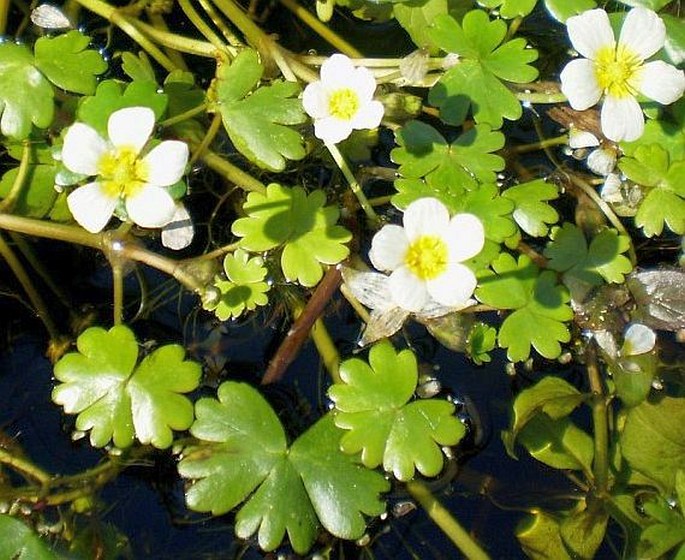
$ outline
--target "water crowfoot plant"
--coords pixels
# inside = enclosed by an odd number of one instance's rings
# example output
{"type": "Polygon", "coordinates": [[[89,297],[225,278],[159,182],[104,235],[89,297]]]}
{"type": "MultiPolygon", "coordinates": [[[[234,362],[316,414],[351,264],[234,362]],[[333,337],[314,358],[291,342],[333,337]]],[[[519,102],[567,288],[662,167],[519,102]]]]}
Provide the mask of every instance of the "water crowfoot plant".
{"type": "Polygon", "coordinates": [[[0,403],[0,557],[76,558],[165,555],[165,545],[179,558],[240,553],[383,559],[387,549],[423,558],[455,556],[454,545],[466,558],[681,558],[685,553],[685,382],[682,238],[685,233],[684,28],[675,1],[627,0],[597,6],[593,0],[376,2],[368,0],[263,4],[236,0],[136,2],[122,8],[104,0],[74,0],[57,20],[54,7],[34,10],[22,0],[0,3],[0,160],[0,314],[9,352],[0,352],[0,394],[12,397],[0,403]],[[127,503],[148,516],[143,491],[131,500],[100,491],[124,472],[154,480],[171,523],[161,540],[139,524],[126,530],[127,503]],[[46,369],[11,365],[37,318],[48,332],[46,369]],[[484,405],[494,414],[506,453],[481,438],[484,405]],[[179,518],[193,549],[177,549],[173,535],[179,518]],[[464,514],[502,506],[502,515],[485,518],[464,514]],[[55,450],[55,461],[34,447],[35,436],[55,450]],[[408,501],[414,506],[403,520],[396,505],[408,501]],[[446,536],[422,534],[430,521],[446,536]],[[85,461],[58,462],[86,449],[85,461]],[[227,526],[241,544],[227,545],[227,526]],[[526,475],[512,484],[517,467],[526,475]],[[564,25],[569,34],[546,31],[564,25]]]}

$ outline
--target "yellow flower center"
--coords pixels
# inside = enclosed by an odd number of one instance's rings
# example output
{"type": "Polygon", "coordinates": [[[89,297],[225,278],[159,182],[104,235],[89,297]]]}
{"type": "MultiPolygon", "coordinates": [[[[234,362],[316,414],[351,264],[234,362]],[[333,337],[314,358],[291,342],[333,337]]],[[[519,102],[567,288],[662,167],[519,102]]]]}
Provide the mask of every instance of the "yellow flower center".
{"type": "Polygon", "coordinates": [[[599,50],[595,58],[595,72],[600,88],[607,94],[616,98],[623,98],[636,95],[636,83],[642,64],[641,57],[622,46],[615,49],[609,45],[599,50]]]}
{"type": "Polygon", "coordinates": [[[343,88],[335,91],[330,94],[328,100],[328,107],[330,115],[341,120],[350,120],[357,112],[359,108],[359,98],[356,92],[349,88],[343,88]]]}
{"type": "Polygon", "coordinates": [[[429,235],[423,235],[414,240],[409,246],[404,258],[404,263],[414,275],[423,280],[430,280],[438,277],[446,271],[448,263],[448,249],[446,244],[440,237],[429,235]]]}
{"type": "Polygon", "coordinates": [[[100,178],[100,182],[106,194],[114,198],[121,196],[125,197],[135,194],[148,180],[149,172],[148,165],[142,160],[138,158],[137,150],[130,146],[122,146],[109,151],[101,157],[98,163],[98,174],[100,178]]]}

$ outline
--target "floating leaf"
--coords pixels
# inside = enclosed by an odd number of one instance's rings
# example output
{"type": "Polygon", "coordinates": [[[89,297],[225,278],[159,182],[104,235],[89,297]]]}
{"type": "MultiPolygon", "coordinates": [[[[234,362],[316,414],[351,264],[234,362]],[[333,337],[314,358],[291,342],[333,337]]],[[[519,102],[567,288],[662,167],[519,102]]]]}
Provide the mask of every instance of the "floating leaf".
{"type": "Polygon", "coordinates": [[[35,66],[33,55],[25,46],[8,42],[0,43],[0,131],[3,135],[19,140],[27,138],[31,131],[32,124],[39,128],[46,128],[52,123],[54,109],[53,98],[54,93],[52,85],[35,66]]]}
{"type": "Polygon", "coordinates": [[[101,54],[94,50],[87,48],[90,42],[90,38],[73,29],[67,33],[52,37],[42,37],[37,40],[34,47],[35,63],[41,72],[52,82],[59,87],[73,92],[88,95],[95,93],[97,82],[96,76],[105,72],[108,66],[101,54]]]}
{"type": "Polygon", "coordinates": [[[252,162],[271,171],[282,171],[285,167],[286,159],[295,160],[302,159],[305,155],[303,140],[299,132],[287,126],[304,123],[306,119],[301,102],[297,97],[299,93],[299,84],[292,82],[277,81],[268,86],[256,88],[264,72],[256,51],[249,49],[243,49],[230,65],[220,64],[217,69],[217,81],[216,92],[218,108],[221,113],[224,126],[236,148],[252,162]]]}
{"type": "Polygon", "coordinates": [[[629,259],[623,255],[630,247],[630,238],[624,235],[619,235],[614,229],[604,229],[593,238],[589,246],[582,230],[570,222],[566,222],[559,228],[552,229],[551,241],[543,252],[549,260],[549,268],[564,273],[564,278],[571,277],[594,286],[600,285],[604,281],[611,283],[622,283],[626,276],[633,268],[629,259]]]}
{"type": "Polygon", "coordinates": [[[523,550],[528,557],[534,560],[570,560],[571,556],[566,551],[560,533],[559,523],[552,515],[536,509],[532,514],[527,515],[517,526],[515,533],[523,550]]]}
{"type": "Polygon", "coordinates": [[[525,16],[531,13],[537,2],[537,0],[478,0],[478,2],[481,6],[492,9],[499,8],[498,12],[501,17],[507,19],[511,19],[525,16]]]}
{"type": "MultiPolygon", "coordinates": [[[[36,218],[43,218],[51,211],[58,194],[54,188],[56,168],[52,165],[29,165],[23,186],[12,210],[14,214],[36,218]]],[[[0,198],[4,199],[8,196],[19,173],[19,167],[14,167],[5,173],[0,181],[0,198]]]]}
{"type": "Polygon", "coordinates": [[[489,363],[491,359],[489,352],[495,348],[497,335],[496,329],[484,323],[476,323],[471,330],[468,336],[467,343],[466,352],[476,365],[481,365],[484,363],[489,363]]]}
{"type": "Polygon", "coordinates": [[[559,218],[557,211],[546,202],[558,198],[558,192],[556,186],[540,179],[511,187],[503,192],[502,196],[513,201],[515,206],[512,216],[522,230],[535,237],[543,237],[547,235],[549,229],[548,224],[555,224],[559,218]]]}
{"type": "Polygon", "coordinates": [[[329,390],[329,395],[335,404],[335,422],[338,427],[348,431],[341,440],[340,445],[344,453],[355,454],[360,451],[363,464],[372,469],[382,464],[385,470],[392,473],[397,479],[405,481],[413,478],[416,468],[425,476],[436,476],[442,470],[444,458],[440,447],[446,445],[455,445],[465,434],[464,426],[454,417],[454,406],[447,401],[427,399],[410,401],[416,388],[418,376],[416,360],[413,353],[407,349],[396,353],[389,341],[384,341],[372,347],[369,354],[369,363],[355,357],[345,361],[340,365],[340,375],[343,382],[333,385],[329,390]]]}
{"type": "Polygon", "coordinates": [[[0,514],[0,558],[4,558],[14,560],[58,560],[66,557],[52,550],[50,545],[42,541],[38,535],[34,533],[32,529],[17,519],[5,514],[0,514]]]}
{"type": "Polygon", "coordinates": [[[628,411],[620,441],[622,453],[632,468],[653,480],[663,492],[670,494],[675,490],[676,472],[685,465],[685,432],[682,428],[685,423],[685,399],[681,398],[664,397],[656,402],[646,401],[628,411]]]}
{"type": "Polygon", "coordinates": [[[650,237],[661,234],[665,224],[674,232],[680,234],[685,233],[685,161],[676,161],[671,164],[668,152],[661,145],[654,144],[646,146],[641,146],[636,149],[632,157],[623,157],[619,162],[619,168],[631,180],[646,188],[646,192],[635,217],[635,222],[637,226],[642,228],[646,236],[650,237]]]}
{"type": "Polygon", "coordinates": [[[267,293],[271,287],[264,280],[267,274],[263,259],[259,257],[250,258],[248,253],[241,249],[237,249],[233,254],[227,254],[223,264],[225,273],[228,280],[219,279],[213,284],[221,293],[220,299],[205,306],[205,309],[212,310],[219,319],[224,321],[231,317],[238,317],[246,310],[253,310],[258,306],[262,306],[268,303],[267,293]]]}
{"type": "Polygon", "coordinates": [[[194,390],[198,385],[201,373],[199,364],[184,360],[184,349],[177,345],[163,346],[146,356],[138,366],[138,345],[134,335],[126,326],[118,325],[107,331],[99,327],[92,327],[83,332],[77,339],[78,352],[68,353],[58,361],[54,369],[55,378],[61,382],[52,392],[52,401],[63,406],[66,413],[77,414],[76,429],[85,431],[91,430],[91,445],[103,448],[111,439],[117,447],[123,448],[132,445],[134,437],[144,444],[151,444],[159,448],[170,447],[173,437],[172,430],[186,430],[193,421],[193,406],[183,394],[194,390]]]}
{"type": "Polygon", "coordinates": [[[365,529],[363,514],[379,515],[385,508],[377,496],[388,489],[388,484],[379,474],[365,469],[338,450],[341,432],[336,428],[330,415],[325,416],[294,442],[288,450],[283,428],[274,411],[256,390],[244,383],[226,382],[218,388],[218,399],[204,398],[196,403],[196,420],[191,429],[192,434],[201,440],[199,444],[185,448],[178,469],[181,476],[194,480],[185,493],[188,506],[196,511],[210,511],[215,515],[222,514],[245,502],[236,517],[236,533],[242,538],[247,538],[258,531],[258,541],[264,550],[272,550],[278,547],[286,532],[295,551],[305,554],[315,540],[318,528],[317,517],[328,531],[341,538],[354,539],[362,535],[365,529]]]}
{"type": "Polygon", "coordinates": [[[506,318],[500,327],[498,339],[500,346],[508,349],[507,355],[511,361],[523,361],[529,357],[531,344],[542,356],[552,359],[558,357],[562,351],[559,342],[569,342],[570,334],[564,322],[573,318],[573,312],[567,304],[569,297],[567,290],[556,282],[555,274],[551,271],[545,271],[540,274],[537,268],[526,255],[520,256],[518,262],[509,254],[503,253],[492,264],[494,272],[486,271],[480,275],[478,288],[475,295],[481,302],[499,309],[514,309],[515,311],[506,318]]]}
{"type": "Polygon", "coordinates": [[[535,79],[539,72],[528,64],[537,59],[537,50],[526,48],[526,41],[520,37],[504,42],[507,32],[507,25],[501,20],[491,21],[485,11],[473,10],[465,15],[461,25],[452,16],[441,14],[434,19],[432,38],[435,44],[447,52],[459,55],[459,61],[442,76],[429,92],[429,102],[440,108],[441,118],[450,124],[459,125],[464,121],[470,107],[477,123],[489,123],[493,128],[500,128],[504,119],[517,120],[522,116],[521,103],[503,82],[528,83],[535,79]]]}
{"type": "Polygon", "coordinates": [[[232,226],[232,232],[241,238],[240,245],[246,250],[256,252],[265,251],[280,246],[284,246],[281,258],[281,267],[287,280],[296,281],[305,286],[315,286],[323,275],[322,264],[336,264],[348,256],[349,250],[344,244],[352,238],[350,232],[343,227],[336,224],[340,212],[336,206],[325,206],[325,194],[319,190],[308,194],[300,187],[290,188],[271,183],[264,194],[253,192],[249,194],[243,208],[249,217],[237,219],[232,226]]]}
{"type": "Polygon", "coordinates": [[[150,82],[157,83],[154,69],[147,54],[142,49],[137,55],[131,52],[125,51],[121,54],[122,64],[122,69],[131,80],[135,82],[150,82]]]}
{"type": "Polygon", "coordinates": [[[564,24],[568,18],[596,7],[596,2],[593,0],[545,0],[545,6],[551,15],[558,21],[564,24]]]}

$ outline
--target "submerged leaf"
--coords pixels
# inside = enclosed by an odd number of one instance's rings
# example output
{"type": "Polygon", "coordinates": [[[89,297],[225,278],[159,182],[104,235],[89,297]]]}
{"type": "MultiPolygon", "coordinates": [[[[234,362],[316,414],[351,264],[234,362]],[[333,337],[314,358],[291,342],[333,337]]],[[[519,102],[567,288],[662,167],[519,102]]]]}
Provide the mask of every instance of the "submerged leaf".
{"type": "Polygon", "coordinates": [[[66,557],[55,552],[47,542],[43,542],[37,534],[30,528],[22,522],[9,515],[4,514],[0,514],[0,558],[15,560],[58,560],[66,557]]]}

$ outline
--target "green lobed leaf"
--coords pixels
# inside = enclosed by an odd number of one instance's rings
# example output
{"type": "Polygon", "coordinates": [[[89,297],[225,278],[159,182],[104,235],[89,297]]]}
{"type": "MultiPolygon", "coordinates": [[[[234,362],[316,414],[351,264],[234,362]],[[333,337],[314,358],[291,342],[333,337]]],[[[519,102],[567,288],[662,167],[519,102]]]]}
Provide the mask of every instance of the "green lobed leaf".
{"type": "Polygon", "coordinates": [[[157,85],[153,82],[148,81],[140,82],[132,82],[127,85],[115,80],[105,80],[98,85],[94,96],[84,98],[78,107],[77,116],[79,121],[89,125],[97,131],[102,137],[108,137],[107,130],[108,119],[113,112],[123,108],[141,106],[148,107],[154,111],[156,120],[159,120],[166,110],[167,106],[167,95],[157,92],[157,85]]]}
{"type": "Polygon", "coordinates": [[[16,140],[22,140],[27,138],[31,132],[32,124],[39,128],[46,128],[52,123],[54,108],[53,98],[54,94],[52,85],[35,66],[33,55],[25,46],[3,41],[0,46],[0,133],[16,140]]]}
{"type": "Polygon", "coordinates": [[[180,394],[190,392],[198,386],[201,370],[198,363],[183,360],[185,351],[178,345],[169,345],[158,348],[136,367],[138,356],[138,344],[129,327],[118,325],[107,331],[99,327],[90,327],[77,338],[77,352],[68,353],[55,364],[54,375],[61,383],[54,388],[51,399],[62,406],[67,414],[77,414],[76,428],[84,431],[91,430],[90,439],[93,446],[103,448],[111,439],[118,448],[131,446],[135,437],[142,443],[165,449],[172,443],[172,430],[186,430],[193,422],[192,407],[188,399],[180,394]]]}
{"type": "Polygon", "coordinates": [[[570,560],[571,556],[567,553],[561,537],[559,523],[552,515],[540,510],[535,510],[530,514],[526,515],[516,528],[515,534],[523,550],[528,557],[534,560],[570,560]]]}
{"type": "MultiPolygon", "coordinates": [[[[668,505],[662,497],[657,496],[645,502],[642,506],[643,511],[654,522],[642,530],[638,547],[639,558],[650,559],[662,558],[668,552],[685,541],[685,519],[681,513],[668,505]]],[[[677,471],[682,475],[683,471],[677,471]]]]}
{"type": "Polygon", "coordinates": [[[491,326],[480,322],[475,324],[468,335],[466,351],[468,355],[476,365],[481,365],[484,363],[488,363],[492,360],[489,352],[495,348],[497,335],[497,330],[491,326]]]}
{"type": "Polygon", "coordinates": [[[675,488],[676,474],[685,464],[685,431],[681,429],[685,422],[685,398],[663,397],[656,402],[645,401],[639,405],[630,409],[626,416],[624,428],[620,437],[621,450],[623,455],[633,469],[650,478],[664,492],[671,494],[675,488]]]}
{"type": "Polygon", "coordinates": [[[591,240],[589,248],[583,231],[574,224],[566,221],[561,227],[553,228],[550,241],[545,249],[544,254],[549,259],[549,268],[564,273],[564,278],[570,277],[595,286],[599,285],[604,281],[611,283],[624,283],[625,275],[632,271],[632,265],[629,259],[623,255],[630,247],[630,238],[625,235],[619,235],[617,231],[612,229],[604,229],[591,240]]]}
{"type": "Polygon", "coordinates": [[[568,18],[594,8],[596,7],[596,2],[593,0],[544,0],[545,6],[550,14],[558,21],[564,24],[568,18]]]}
{"type": "MultiPolygon", "coordinates": [[[[12,210],[13,214],[35,218],[43,218],[49,213],[53,206],[58,194],[54,187],[56,167],[52,165],[29,165],[27,171],[25,182],[12,210]]],[[[0,181],[0,198],[4,199],[9,195],[20,169],[15,167],[5,173],[0,181]]]]}
{"type": "Polygon", "coordinates": [[[96,76],[106,72],[108,65],[99,52],[87,48],[91,39],[74,29],[69,32],[52,37],[42,37],[37,40],[34,47],[35,64],[42,73],[53,83],[60,88],[80,94],[89,95],[95,92],[97,84],[96,76]]]}
{"type": "Polygon", "coordinates": [[[568,515],[561,524],[560,528],[563,541],[572,553],[574,558],[589,560],[593,559],[605,536],[609,517],[601,500],[589,500],[583,501],[572,511],[568,515]]]}
{"type": "Polygon", "coordinates": [[[336,206],[325,206],[325,193],[319,190],[308,194],[300,187],[289,188],[276,184],[269,184],[265,194],[251,192],[242,208],[248,216],[237,220],[232,224],[232,232],[241,238],[240,246],[249,251],[260,252],[284,245],[281,257],[281,267],[287,280],[296,281],[305,286],[315,286],[323,275],[322,265],[336,264],[348,256],[350,250],[344,244],[352,238],[350,232],[343,227],[336,224],[340,212],[336,206]]]}
{"type": "Polygon", "coordinates": [[[498,12],[501,17],[507,19],[512,19],[518,17],[523,17],[531,13],[537,2],[537,0],[478,0],[478,2],[481,6],[492,9],[499,8],[498,12]]]}
{"type": "Polygon", "coordinates": [[[508,188],[502,193],[503,197],[513,201],[515,206],[512,216],[522,230],[535,237],[543,237],[547,235],[549,230],[548,224],[555,224],[559,218],[557,211],[546,202],[558,198],[558,191],[556,186],[539,179],[508,188]]]}
{"type": "Polygon", "coordinates": [[[14,560],[58,560],[66,557],[53,550],[49,544],[42,541],[38,535],[29,527],[19,520],[7,514],[0,514],[0,558],[4,558],[14,560]]]}
{"type": "Polygon", "coordinates": [[[397,479],[405,481],[413,478],[416,468],[425,476],[436,476],[442,469],[444,460],[440,446],[456,444],[465,434],[464,426],[455,418],[453,404],[443,400],[420,400],[409,402],[415,390],[418,377],[416,359],[411,351],[405,350],[396,353],[389,341],[383,341],[373,346],[370,351],[368,364],[357,358],[347,360],[340,365],[341,383],[334,384],[329,390],[329,395],[335,404],[335,422],[338,427],[348,431],[339,442],[344,453],[355,454],[360,451],[363,464],[372,469],[382,464],[385,470],[392,473],[397,479]]]}
{"type": "Polygon", "coordinates": [[[216,90],[218,108],[222,116],[223,123],[233,143],[240,152],[251,161],[259,166],[272,171],[281,171],[285,168],[286,160],[298,160],[303,158],[306,154],[302,137],[296,130],[287,126],[304,123],[306,119],[301,102],[297,97],[299,93],[299,84],[292,82],[277,81],[268,86],[256,88],[264,70],[255,51],[250,49],[243,49],[230,65],[222,64],[218,66],[216,78],[217,83],[216,90]]]}
{"type": "Polygon", "coordinates": [[[650,237],[661,234],[665,224],[674,232],[680,234],[685,233],[685,161],[679,161],[671,162],[668,151],[658,144],[637,146],[632,157],[623,157],[619,162],[619,167],[626,177],[644,187],[647,192],[642,201],[635,217],[635,222],[637,226],[642,228],[646,236],[650,237]]]}
{"type": "MultiPolygon", "coordinates": [[[[447,14],[449,8],[447,0],[432,0],[420,1],[414,0],[414,1],[394,3],[393,8],[393,15],[399,24],[405,29],[416,46],[420,48],[428,48],[432,47],[430,24],[437,15],[442,14],[447,14]]],[[[433,46],[433,51],[438,51],[433,46]]]]}
{"type": "Polygon", "coordinates": [[[633,7],[642,7],[647,8],[654,11],[658,11],[662,8],[671,3],[674,0],[618,0],[623,4],[633,7]]]}
{"type": "Polygon", "coordinates": [[[479,285],[475,295],[481,302],[499,309],[512,309],[516,310],[505,319],[500,328],[498,338],[500,346],[508,349],[507,355],[511,361],[523,361],[529,357],[531,344],[543,357],[552,359],[558,357],[562,351],[559,342],[569,342],[570,334],[564,322],[573,318],[573,311],[567,304],[569,297],[568,291],[562,286],[558,285],[553,271],[539,273],[538,269],[526,255],[519,256],[518,263],[510,254],[502,253],[492,264],[494,272],[488,270],[480,274],[479,285]]]}
{"type": "Polygon", "coordinates": [[[429,102],[440,108],[441,118],[450,124],[459,125],[464,121],[470,108],[477,123],[489,123],[494,128],[500,128],[504,118],[517,121],[522,115],[521,104],[503,82],[527,83],[535,79],[539,72],[528,64],[537,59],[537,51],[526,48],[526,41],[520,37],[505,42],[507,27],[502,20],[491,21],[485,11],[473,10],[465,15],[461,25],[449,15],[438,15],[433,21],[432,37],[435,44],[447,52],[460,55],[459,61],[442,76],[429,92],[429,102]]]}
{"type": "Polygon", "coordinates": [[[147,81],[157,83],[154,69],[146,52],[142,49],[137,55],[129,51],[125,51],[121,54],[122,64],[122,69],[131,80],[135,82],[143,82],[147,81]]]}
{"type": "MultiPolygon", "coordinates": [[[[452,191],[456,197],[465,190],[473,190],[479,182],[495,182],[496,172],[504,169],[504,161],[500,156],[490,153],[502,148],[504,144],[504,135],[497,131],[492,131],[488,125],[478,125],[461,134],[452,144],[448,144],[442,135],[431,126],[419,121],[410,121],[396,133],[396,141],[399,147],[392,150],[391,155],[392,160],[400,165],[399,172],[405,178],[425,178],[429,185],[436,185],[436,189],[452,191]]],[[[399,207],[405,207],[411,200],[400,202],[399,207]]]]}

